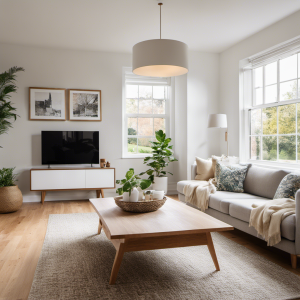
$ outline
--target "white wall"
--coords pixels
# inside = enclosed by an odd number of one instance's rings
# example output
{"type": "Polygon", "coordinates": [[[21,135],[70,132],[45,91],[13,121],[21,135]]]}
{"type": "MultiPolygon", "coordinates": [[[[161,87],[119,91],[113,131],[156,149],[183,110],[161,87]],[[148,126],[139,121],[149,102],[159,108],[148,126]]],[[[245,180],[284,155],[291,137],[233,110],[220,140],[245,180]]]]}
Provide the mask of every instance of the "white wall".
{"type": "MultiPolygon", "coordinates": [[[[239,61],[248,57],[299,35],[300,35],[300,11],[299,11],[272,25],[252,36],[246,39],[220,54],[220,85],[219,108],[219,113],[226,113],[228,117],[229,142],[230,147],[229,151],[230,155],[234,155],[239,156],[239,61]]],[[[226,151],[226,144],[221,142],[221,150],[224,154],[226,151]]]]}
{"type": "MultiPolygon", "coordinates": [[[[145,169],[142,159],[121,159],[122,119],[122,67],[131,65],[131,54],[125,54],[85,51],[60,50],[56,49],[0,44],[0,72],[4,71],[13,66],[22,66],[26,71],[18,74],[17,79],[18,92],[11,97],[20,116],[6,135],[0,135],[0,142],[0,167],[15,167],[18,175],[18,184],[24,196],[24,201],[40,201],[40,192],[30,192],[30,168],[42,168],[41,161],[41,130],[96,130],[100,132],[100,157],[105,158],[111,162],[111,166],[116,168],[116,179],[122,179],[129,168],[133,167],[137,173],[145,169]],[[29,121],[28,87],[70,88],[87,89],[98,89],[102,91],[102,122],[40,121],[29,121]]],[[[190,166],[193,162],[195,156],[208,157],[212,154],[217,154],[219,146],[217,136],[207,129],[207,117],[209,113],[216,112],[218,100],[218,55],[196,52],[190,52],[190,71],[188,75],[180,76],[175,79],[174,96],[174,103],[172,116],[175,156],[180,161],[170,165],[169,171],[175,173],[169,180],[171,192],[176,191],[176,182],[185,179],[190,175],[190,166]]],[[[86,199],[95,196],[95,192],[75,191],[47,193],[46,200],[65,199],[86,199]]],[[[105,195],[113,195],[116,190],[106,190],[105,195]]]]}
{"type": "Polygon", "coordinates": [[[174,101],[175,99],[174,116],[174,126],[175,130],[174,135],[175,139],[174,148],[176,152],[177,156],[180,160],[174,165],[174,178],[176,182],[187,179],[187,75],[183,75],[181,76],[175,77],[174,82],[175,80],[174,101]]]}
{"type": "MultiPolygon", "coordinates": [[[[0,145],[4,147],[0,151],[0,167],[10,167],[17,166],[16,170],[19,175],[18,184],[23,193],[25,201],[39,201],[39,193],[30,191],[29,169],[33,167],[41,168],[41,130],[96,130],[100,132],[100,157],[110,161],[112,167],[116,167],[116,175],[118,179],[124,178],[125,172],[132,166],[137,173],[145,169],[141,159],[121,159],[121,146],[122,132],[121,125],[122,119],[121,115],[122,91],[122,66],[131,66],[131,55],[99,52],[61,50],[8,45],[2,44],[0,48],[0,72],[6,70],[13,66],[20,66],[25,68],[25,72],[19,73],[17,78],[18,92],[12,96],[12,100],[20,116],[6,135],[0,135],[0,145]],[[102,90],[102,122],[40,121],[28,121],[28,87],[39,87],[95,89],[102,90]]],[[[54,192],[47,194],[46,199],[85,199],[95,196],[95,192],[72,191],[74,192],[54,192]]],[[[106,195],[115,191],[113,190],[105,190],[106,195]]]]}
{"type": "Polygon", "coordinates": [[[211,53],[191,52],[189,54],[189,72],[187,76],[187,146],[187,166],[188,178],[190,178],[190,171],[191,165],[195,160],[195,156],[205,158],[209,158],[212,154],[219,155],[220,153],[220,134],[219,130],[207,128],[208,115],[212,113],[218,113],[219,81],[219,55],[211,53]]]}

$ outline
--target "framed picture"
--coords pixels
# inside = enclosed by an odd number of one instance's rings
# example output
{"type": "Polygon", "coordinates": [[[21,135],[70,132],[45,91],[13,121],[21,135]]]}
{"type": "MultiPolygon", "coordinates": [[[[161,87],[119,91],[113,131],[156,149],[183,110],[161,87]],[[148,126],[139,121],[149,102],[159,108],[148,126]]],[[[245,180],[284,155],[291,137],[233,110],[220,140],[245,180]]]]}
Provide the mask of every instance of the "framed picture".
{"type": "Polygon", "coordinates": [[[73,89],[69,91],[69,121],[102,121],[101,100],[101,90],[87,90],[73,89]]]}
{"type": "Polygon", "coordinates": [[[62,121],[66,121],[66,89],[54,88],[45,88],[29,87],[29,120],[45,120],[62,121]]]}

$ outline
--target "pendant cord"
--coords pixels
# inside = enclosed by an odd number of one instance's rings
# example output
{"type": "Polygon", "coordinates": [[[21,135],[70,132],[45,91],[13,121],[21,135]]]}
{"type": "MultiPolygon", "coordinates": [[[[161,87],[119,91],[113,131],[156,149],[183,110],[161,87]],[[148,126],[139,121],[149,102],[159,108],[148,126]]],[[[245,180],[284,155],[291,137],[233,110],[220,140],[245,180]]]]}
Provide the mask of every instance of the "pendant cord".
{"type": "Polygon", "coordinates": [[[164,4],[161,2],[157,4],[160,6],[160,40],[161,38],[161,6],[164,4]]]}

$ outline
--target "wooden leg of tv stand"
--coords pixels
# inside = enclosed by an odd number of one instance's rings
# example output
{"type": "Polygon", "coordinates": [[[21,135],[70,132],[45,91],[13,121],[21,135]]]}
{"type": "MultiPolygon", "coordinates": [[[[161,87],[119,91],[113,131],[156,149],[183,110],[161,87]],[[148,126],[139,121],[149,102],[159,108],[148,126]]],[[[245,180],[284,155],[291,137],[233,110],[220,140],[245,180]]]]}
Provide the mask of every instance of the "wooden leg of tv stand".
{"type": "Polygon", "coordinates": [[[97,199],[98,198],[100,198],[100,194],[103,199],[104,197],[104,193],[103,189],[98,189],[100,190],[96,190],[97,199]]]}
{"type": "Polygon", "coordinates": [[[99,198],[100,198],[100,190],[96,190],[96,197],[99,198]]]}
{"type": "Polygon", "coordinates": [[[46,195],[46,191],[41,191],[41,203],[44,204],[45,197],[46,195]]]}

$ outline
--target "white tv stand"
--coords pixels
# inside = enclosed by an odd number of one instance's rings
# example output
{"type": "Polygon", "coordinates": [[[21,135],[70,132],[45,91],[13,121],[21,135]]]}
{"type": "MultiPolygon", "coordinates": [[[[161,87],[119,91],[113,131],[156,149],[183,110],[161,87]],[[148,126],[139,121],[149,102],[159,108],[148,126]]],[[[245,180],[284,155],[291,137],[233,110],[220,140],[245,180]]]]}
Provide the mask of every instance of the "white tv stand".
{"type": "Polygon", "coordinates": [[[95,190],[97,198],[104,197],[104,193],[103,189],[110,189],[115,188],[115,168],[53,168],[49,169],[30,169],[30,191],[41,191],[41,203],[45,203],[44,202],[47,191],[55,191],[78,190],[95,190]]]}

